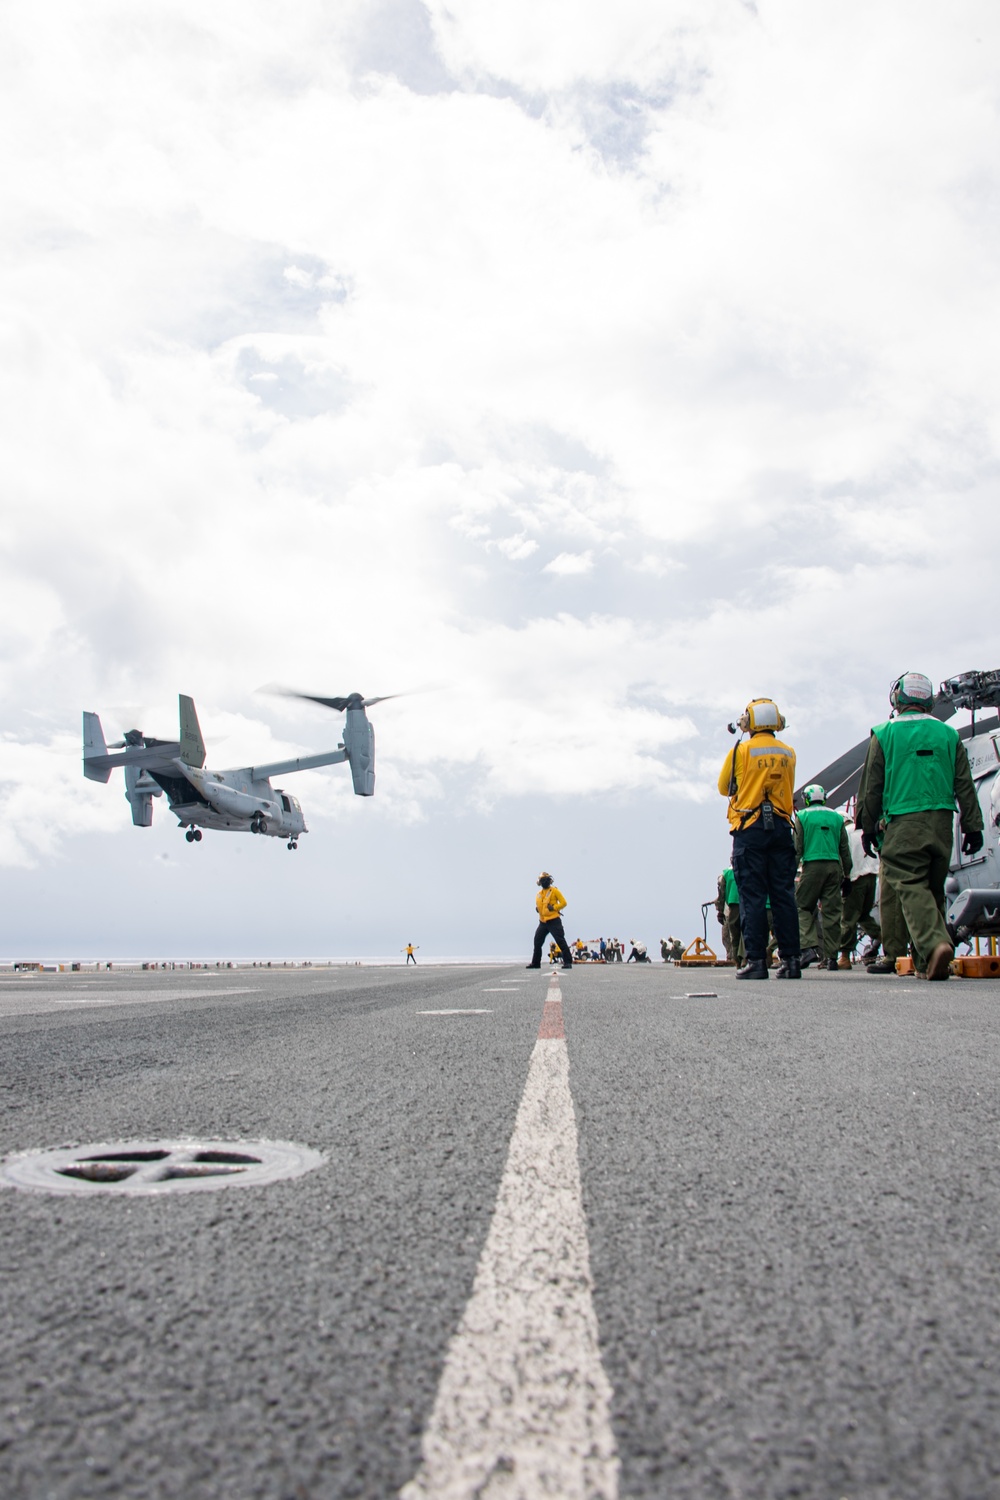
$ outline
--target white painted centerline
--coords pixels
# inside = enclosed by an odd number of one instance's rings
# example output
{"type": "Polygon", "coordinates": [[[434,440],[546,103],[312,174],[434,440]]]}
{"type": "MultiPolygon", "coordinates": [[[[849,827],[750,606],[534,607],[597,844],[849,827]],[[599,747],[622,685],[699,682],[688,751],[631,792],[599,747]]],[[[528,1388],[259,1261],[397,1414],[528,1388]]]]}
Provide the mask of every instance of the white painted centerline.
{"type": "Polygon", "coordinates": [[[611,1388],[601,1364],[578,1160],[578,1148],[559,989],[553,984],[546,992],[545,1010],[518,1112],[494,1212],[469,1301],[449,1348],[436,1400],[422,1444],[423,1461],[417,1475],[400,1492],[401,1500],[469,1500],[508,1497],[512,1500],[616,1500],[619,1465],[610,1420],[611,1388]]]}

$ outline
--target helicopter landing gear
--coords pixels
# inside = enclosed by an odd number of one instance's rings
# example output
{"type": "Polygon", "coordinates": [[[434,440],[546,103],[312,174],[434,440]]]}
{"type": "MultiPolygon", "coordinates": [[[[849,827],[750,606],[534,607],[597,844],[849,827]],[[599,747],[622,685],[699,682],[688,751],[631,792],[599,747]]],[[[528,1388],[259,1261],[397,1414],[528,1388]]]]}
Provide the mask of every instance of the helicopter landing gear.
{"type": "Polygon", "coordinates": [[[250,827],[251,832],[257,834],[266,834],[267,830],[267,822],[263,815],[257,814],[251,822],[250,827]]]}
{"type": "Polygon", "coordinates": [[[188,828],[185,834],[186,841],[190,843],[202,841],[202,830],[195,828],[188,828]]]}
{"type": "Polygon", "coordinates": [[[297,850],[298,846],[297,841],[294,840],[290,840],[287,845],[288,850],[291,851],[297,850]]]}

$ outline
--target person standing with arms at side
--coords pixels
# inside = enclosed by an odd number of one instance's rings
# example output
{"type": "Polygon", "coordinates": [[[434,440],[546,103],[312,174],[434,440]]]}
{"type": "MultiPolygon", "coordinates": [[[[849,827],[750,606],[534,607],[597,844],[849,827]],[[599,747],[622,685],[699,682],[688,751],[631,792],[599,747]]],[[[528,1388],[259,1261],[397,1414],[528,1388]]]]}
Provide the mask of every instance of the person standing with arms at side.
{"type": "Polygon", "coordinates": [[[852,859],[851,877],[841,885],[844,904],[840,938],[841,954],[838,968],[851,969],[851,955],[857,943],[859,925],[869,939],[870,946],[866,953],[861,955],[861,962],[866,964],[876,959],[882,938],[881,927],[874,914],[878,873],[878,857],[867,855],[863,849],[861,832],[849,817],[845,820],[852,859]]]}
{"type": "Polygon", "coordinates": [[[723,923],[723,939],[728,959],[739,966],[743,964],[744,954],[741,926],[741,916],[739,891],[735,875],[731,867],[726,867],[720,875],[720,887],[723,897],[724,909],[721,919],[723,923]]]}
{"type": "Polygon", "coordinates": [[[718,921],[722,930],[721,934],[727,961],[732,962],[735,956],[732,947],[726,925],[726,872],[724,871],[718,877],[715,907],[718,921]]]}
{"type": "Polygon", "coordinates": [[[850,880],[852,862],[844,816],[826,807],[826,790],[818,784],[811,784],[803,790],[804,806],[797,815],[794,826],[795,853],[801,862],[801,872],[796,891],[803,967],[819,958],[819,968],[836,971],[843,910],[842,883],[850,880]],[[823,956],[819,955],[816,914],[818,906],[822,910],[823,956]]]}
{"type": "Polygon", "coordinates": [[[735,973],[738,979],[767,979],[768,897],[781,961],[775,978],[801,979],[799,927],[795,896],[796,856],[791,827],[796,756],[794,750],[775,737],[786,722],[771,699],[755,699],[748,705],[737,726],[750,738],[737,744],[722,766],[717,790],[729,799],[728,817],[733,838],[732,867],[739,890],[742,934],[747,962],[735,973]]]}
{"type": "Polygon", "coordinates": [[[569,946],[565,936],[561,914],[567,903],[561,892],[554,885],[551,874],[542,871],[537,881],[540,890],[535,902],[539,920],[534,939],[533,958],[527,968],[536,969],[541,968],[541,957],[543,946],[547,938],[551,938],[558,946],[564,969],[572,968],[573,962],[569,946]]]}
{"type": "Polygon", "coordinates": [[[882,954],[866,964],[866,972],[877,976],[896,972],[897,960],[909,956],[910,940],[897,894],[880,871],[878,904],[881,933],[882,954]]]}
{"type": "Polygon", "coordinates": [[[982,849],[984,823],[966,751],[955,728],[933,717],[933,685],[925,675],[908,671],[893,682],[889,696],[894,716],[872,730],[857,801],[866,853],[874,848],[881,834],[881,876],[896,895],[914,948],[914,964],[918,977],[946,981],[954,949],[945,922],[944,887],[953,851],[955,806],[959,805],[964,854],[971,855],[982,849]]]}

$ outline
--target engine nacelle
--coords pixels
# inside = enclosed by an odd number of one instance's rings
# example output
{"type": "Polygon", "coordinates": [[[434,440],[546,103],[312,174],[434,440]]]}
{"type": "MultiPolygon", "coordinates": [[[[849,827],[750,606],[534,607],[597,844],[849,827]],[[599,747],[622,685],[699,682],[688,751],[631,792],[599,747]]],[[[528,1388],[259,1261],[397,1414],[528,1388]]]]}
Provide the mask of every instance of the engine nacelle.
{"type": "Polygon", "coordinates": [[[348,707],[343,735],[343,743],[351,771],[355,795],[368,797],[374,795],[375,781],[375,759],[374,732],[363,707],[348,707]]]}
{"type": "Polygon", "coordinates": [[[126,796],[131,808],[132,818],[134,826],[147,827],[152,825],[153,815],[152,798],[162,796],[162,790],[143,768],[133,765],[126,765],[124,769],[126,796]]]}

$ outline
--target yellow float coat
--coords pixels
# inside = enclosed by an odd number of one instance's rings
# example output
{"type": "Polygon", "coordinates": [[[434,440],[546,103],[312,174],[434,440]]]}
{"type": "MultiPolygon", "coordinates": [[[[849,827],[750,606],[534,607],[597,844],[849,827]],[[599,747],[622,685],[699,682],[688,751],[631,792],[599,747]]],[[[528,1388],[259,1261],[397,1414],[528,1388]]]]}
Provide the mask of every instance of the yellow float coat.
{"type": "Polygon", "coordinates": [[[748,828],[760,817],[760,805],[766,800],[770,801],[779,816],[790,822],[792,817],[796,757],[793,749],[777,739],[773,732],[757,732],[748,740],[739,742],[726,758],[719,776],[718,791],[729,799],[728,815],[731,829],[748,828]],[[730,796],[731,779],[734,768],[734,753],[735,763],[736,793],[730,796]]]}
{"type": "Polygon", "coordinates": [[[567,903],[559,889],[551,885],[548,889],[540,891],[536,898],[536,906],[540,921],[545,922],[551,921],[558,916],[567,903]]]}

